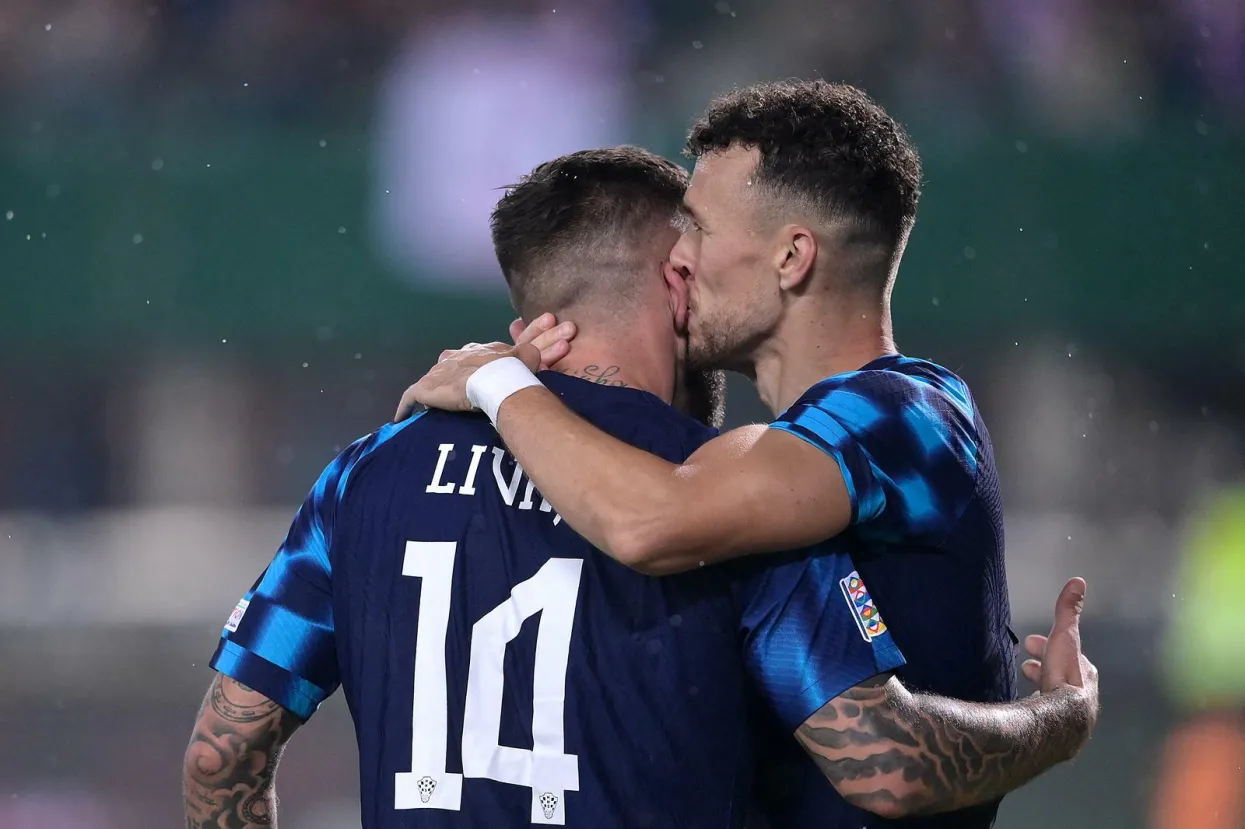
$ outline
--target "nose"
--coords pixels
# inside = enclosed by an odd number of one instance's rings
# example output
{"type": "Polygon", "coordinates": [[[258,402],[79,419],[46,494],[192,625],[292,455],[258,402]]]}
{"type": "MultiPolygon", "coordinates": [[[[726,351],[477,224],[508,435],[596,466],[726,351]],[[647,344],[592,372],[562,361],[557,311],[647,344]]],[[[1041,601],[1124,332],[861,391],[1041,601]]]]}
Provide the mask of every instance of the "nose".
{"type": "Polygon", "coordinates": [[[669,264],[685,279],[691,279],[693,272],[693,258],[691,254],[687,235],[683,234],[677,241],[671,251],[669,258],[669,264]]]}

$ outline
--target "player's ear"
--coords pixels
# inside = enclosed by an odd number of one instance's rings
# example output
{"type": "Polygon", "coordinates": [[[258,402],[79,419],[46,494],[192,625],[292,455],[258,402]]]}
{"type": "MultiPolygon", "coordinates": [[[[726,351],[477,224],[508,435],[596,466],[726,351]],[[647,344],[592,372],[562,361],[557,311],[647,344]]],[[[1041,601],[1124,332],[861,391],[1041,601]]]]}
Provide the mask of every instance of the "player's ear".
{"type": "Polygon", "coordinates": [[[668,259],[662,266],[662,271],[668,290],[673,323],[676,332],[681,335],[687,333],[688,313],[688,291],[686,281],[686,276],[683,269],[675,267],[668,259]]]}
{"type": "Polygon", "coordinates": [[[788,225],[782,229],[779,237],[780,243],[775,253],[774,263],[779,279],[779,287],[784,290],[796,289],[803,285],[812,273],[817,254],[817,242],[812,230],[807,227],[796,225],[788,225]]]}

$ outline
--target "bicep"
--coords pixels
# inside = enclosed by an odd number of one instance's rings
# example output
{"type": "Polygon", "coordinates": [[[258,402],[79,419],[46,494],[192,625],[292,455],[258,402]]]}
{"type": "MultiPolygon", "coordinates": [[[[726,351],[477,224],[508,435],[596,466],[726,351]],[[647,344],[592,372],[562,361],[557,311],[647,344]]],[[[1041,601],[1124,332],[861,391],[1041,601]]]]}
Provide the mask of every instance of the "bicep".
{"type": "Polygon", "coordinates": [[[928,800],[927,785],[939,779],[929,766],[931,762],[923,735],[906,718],[897,699],[907,693],[893,676],[881,675],[847,690],[807,718],[797,729],[794,735],[827,779],[846,800],[856,806],[881,815],[898,816],[911,813],[928,800]]]}
{"type": "Polygon", "coordinates": [[[752,554],[797,548],[817,543],[840,533],[851,519],[851,501],[839,466],[830,456],[792,435],[759,424],[733,430],[707,443],[674,472],[675,509],[671,519],[683,547],[706,563],[752,554]]]}

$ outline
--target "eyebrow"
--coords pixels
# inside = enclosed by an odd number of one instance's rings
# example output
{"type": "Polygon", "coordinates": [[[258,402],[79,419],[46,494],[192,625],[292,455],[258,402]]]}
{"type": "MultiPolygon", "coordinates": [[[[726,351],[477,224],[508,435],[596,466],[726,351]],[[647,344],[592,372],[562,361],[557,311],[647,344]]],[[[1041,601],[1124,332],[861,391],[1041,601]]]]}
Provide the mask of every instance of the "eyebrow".
{"type": "Polygon", "coordinates": [[[679,206],[679,211],[687,217],[693,220],[696,224],[701,225],[702,223],[702,218],[686,200],[683,200],[679,206]]]}

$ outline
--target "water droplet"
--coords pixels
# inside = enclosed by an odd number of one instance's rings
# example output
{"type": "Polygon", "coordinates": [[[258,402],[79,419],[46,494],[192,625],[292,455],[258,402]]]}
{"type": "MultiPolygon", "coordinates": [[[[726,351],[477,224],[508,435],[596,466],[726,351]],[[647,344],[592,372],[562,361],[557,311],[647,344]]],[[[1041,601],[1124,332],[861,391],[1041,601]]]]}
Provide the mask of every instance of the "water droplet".
{"type": "Polygon", "coordinates": [[[1160,429],[1160,424],[1156,421],[1151,420],[1148,425],[1150,433],[1158,433],[1160,429]]]}
{"type": "Polygon", "coordinates": [[[932,303],[935,307],[940,305],[940,299],[937,297],[933,297],[932,299],[932,303]]]}
{"type": "Polygon", "coordinates": [[[52,29],[52,25],[53,24],[49,23],[45,25],[45,31],[51,31],[52,29]]]}
{"type": "Polygon", "coordinates": [[[688,694],[689,692],[689,696],[694,696],[698,695],[699,691],[697,686],[694,685],[689,687],[688,694]]]}
{"type": "Polygon", "coordinates": [[[703,48],[703,42],[695,39],[692,43],[692,49],[699,50],[703,48]]]}
{"type": "Polygon", "coordinates": [[[5,216],[6,220],[12,220],[16,214],[12,210],[6,212],[5,216]]]}
{"type": "Polygon", "coordinates": [[[132,242],[136,245],[141,244],[144,240],[144,236],[140,233],[135,233],[132,237],[132,242]]]}
{"type": "Polygon", "coordinates": [[[663,648],[663,643],[659,640],[654,639],[646,642],[646,649],[649,654],[655,655],[661,652],[663,648]]]}
{"type": "Polygon", "coordinates": [[[683,622],[681,615],[675,614],[670,617],[670,625],[676,628],[681,626],[683,622]]]}
{"type": "Polygon", "coordinates": [[[1017,140],[1014,145],[1017,151],[1021,153],[1027,153],[1028,149],[1027,142],[1021,140],[1017,140]]]}
{"type": "Polygon", "coordinates": [[[963,254],[966,259],[973,260],[976,258],[977,254],[976,250],[970,246],[966,246],[963,250],[963,254]]]}
{"type": "Polygon", "coordinates": [[[354,355],[354,359],[357,360],[361,360],[363,356],[362,353],[356,352],[354,355]]]}
{"type": "Polygon", "coordinates": [[[61,193],[61,187],[57,184],[50,184],[45,188],[45,193],[48,198],[55,198],[61,193]]]}
{"type": "Polygon", "coordinates": [[[339,226],[338,231],[339,234],[345,234],[347,231],[345,227],[346,226],[339,226]]]}
{"type": "Polygon", "coordinates": [[[226,344],[228,340],[223,338],[221,341],[222,344],[226,344]]]}
{"type": "Polygon", "coordinates": [[[327,140],[323,139],[320,139],[318,143],[319,143],[319,147],[323,148],[327,147],[327,140]]]}
{"type": "Polygon", "coordinates": [[[308,362],[303,362],[302,364],[302,368],[308,368],[309,364],[308,362]]]}
{"type": "Polygon", "coordinates": [[[155,158],[151,163],[151,169],[154,171],[159,171],[163,169],[164,164],[164,160],[161,158],[155,158]]]}
{"type": "Polygon", "coordinates": [[[1194,126],[1197,133],[1204,136],[1208,135],[1210,131],[1209,125],[1203,119],[1196,119],[1194,126]]]}

